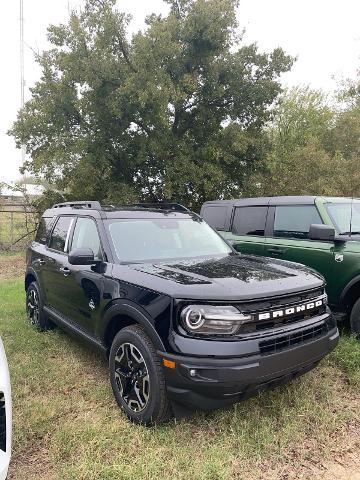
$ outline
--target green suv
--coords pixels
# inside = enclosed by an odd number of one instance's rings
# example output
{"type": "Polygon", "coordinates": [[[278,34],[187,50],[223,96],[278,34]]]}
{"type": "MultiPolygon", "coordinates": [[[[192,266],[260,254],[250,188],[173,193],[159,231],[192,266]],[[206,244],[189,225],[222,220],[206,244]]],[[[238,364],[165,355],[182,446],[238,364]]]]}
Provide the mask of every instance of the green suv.
{"type": "Polygon", "coordinates": [[[307,196],[290,196],[286,197],[272,197],[211,201],[204,203],[201,209],[201,216],[241,253],[260,255],[302,263],[315,269],[325,277],[330,306],[339,319],[349,318],[352,330],[360,334],[360,199],[307,196]]]}

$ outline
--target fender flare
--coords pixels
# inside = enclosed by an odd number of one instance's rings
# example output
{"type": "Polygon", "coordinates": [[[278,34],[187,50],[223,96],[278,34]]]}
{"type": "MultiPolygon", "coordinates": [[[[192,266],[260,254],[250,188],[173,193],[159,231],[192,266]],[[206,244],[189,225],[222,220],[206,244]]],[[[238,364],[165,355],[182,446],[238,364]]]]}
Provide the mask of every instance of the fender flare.
{"type": "Polygon", "coordinates": [[[155,349],[165,351],[165,347],[161,338],[156,331],[152,323],[149,315],[139,310],[138,306],[136,306],[131,302],[127,300],[118,300],[110,306],[109,306],[102,317],[100,330],[98,333],[104,344],[107,330],[111,321],[115,316],[124,315],[130,318],[143,327],[144,330],[154,344],[155,349]]]}
{"type": "Polygon", "coordinates": [[[340,298],[340,303],[342,306],[346,306],[345,304],[345,300],[346,296],[351,288],[356,284],[359,283],[360,285],[360,275],[356,275],[358,276],[353,277],[346,285],[342,291],[340,298]]]}
{"type": "Polygon", "coordinates": [[[38,278],[38,274],[36,272],[32,267],[28,267],[28,268],[25,273],[24,282],[24,287],[26,291],[26,280],[29,275],[33,275],[31,276],[35,277],[35,281],[38,283],[39,287],[40,288],[41,288],[40,285],[38,278]]]}

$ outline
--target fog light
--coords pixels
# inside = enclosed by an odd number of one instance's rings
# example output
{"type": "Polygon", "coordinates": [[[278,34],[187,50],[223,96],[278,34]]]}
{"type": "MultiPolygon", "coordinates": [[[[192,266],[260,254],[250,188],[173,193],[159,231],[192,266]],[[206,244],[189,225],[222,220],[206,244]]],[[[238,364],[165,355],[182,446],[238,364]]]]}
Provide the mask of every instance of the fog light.
{"type": "Polygon", "coordinates": [[[196,375],[196,370],[195,369],[191,369],[189,372],[189,373],[191,377],[195,377],[196,375]]]}

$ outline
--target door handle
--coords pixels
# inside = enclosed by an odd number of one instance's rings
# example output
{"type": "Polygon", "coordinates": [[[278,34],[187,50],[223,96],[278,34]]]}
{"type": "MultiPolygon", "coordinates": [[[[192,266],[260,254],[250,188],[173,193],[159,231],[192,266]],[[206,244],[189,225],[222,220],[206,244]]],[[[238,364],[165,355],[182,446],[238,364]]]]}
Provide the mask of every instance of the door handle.
{"type": "Polygon", "coordinates": [[[71,271],[68,267],[60,267],[59,270],[62,274],[63,273],[64,276],[66,276],[70,275],[71,271]]]}
{"type": "Polygon", "coordinates": [[[277,247],[271,247],[267,249],[268,252],[273,254],[276,255],[280,255],[284,253],[285,251],[284,249],[277,247]]]}

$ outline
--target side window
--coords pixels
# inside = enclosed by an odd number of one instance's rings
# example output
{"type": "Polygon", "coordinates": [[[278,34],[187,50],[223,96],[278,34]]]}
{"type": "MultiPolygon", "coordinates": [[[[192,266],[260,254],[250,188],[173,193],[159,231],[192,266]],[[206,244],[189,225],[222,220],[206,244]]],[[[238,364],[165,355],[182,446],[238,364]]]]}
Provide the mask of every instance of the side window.
{"type": "Polygon", "coordinates": [[[53,222],[53,217],[48,217],[46,218],[42,217],[39,224],[36,235],[35,240],[37,242],[41,244],[46,244],[47,242],[48,237],[50,233],[52,224],[53,222]]]}
{"type": "Polygon", "coordinates": [[[49,246],[51,248],[58,251],[63,252],[67,250],[68,237],[71,226],[74,218],[69,216],[62,216],[64,217],[59,217],[53,230],[52,233],[49,246]]]}
{"type": "Polygon", "coordinates": [[[268,208],[263,206],[252,206],[250,207],[240,207],[236,208],[233,219],[232,232],[237,235],[247,235],[264,236],[265,226],[268,208]]]}
{"type": "Polygon", "coordinates": [[[301,239],[307,239],[311,223],[312,224],[321,224],[323,223],[319,214],[315,206],[313,205],[306,205],[300,206],[278,206],[275,211],[274,230],[274,237],[294,238],[301,239]]]}
{"type": "Polygon", "coordinates": [[[71,249],[80,248],[91,248],[94,253],[94,257],[98,260],[102,260],[101,245],[99,236],[95,221],[93,219],[84,217],[78,217],[76,223],[74,231],[71,249]]]}
{"type": "Polygon", "coordinates": [[[207,223],[214,228],[218,230],[225,230],[226,217],[228,206],[206,206],[203,211],[202,216],[207,223]]]}

